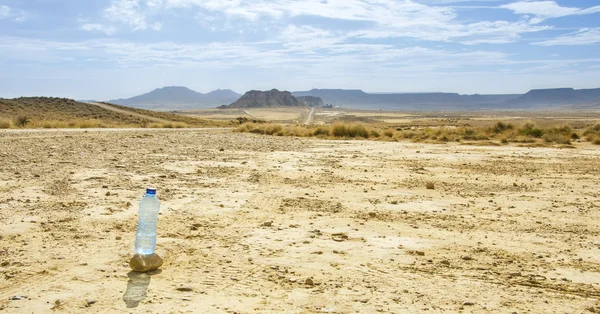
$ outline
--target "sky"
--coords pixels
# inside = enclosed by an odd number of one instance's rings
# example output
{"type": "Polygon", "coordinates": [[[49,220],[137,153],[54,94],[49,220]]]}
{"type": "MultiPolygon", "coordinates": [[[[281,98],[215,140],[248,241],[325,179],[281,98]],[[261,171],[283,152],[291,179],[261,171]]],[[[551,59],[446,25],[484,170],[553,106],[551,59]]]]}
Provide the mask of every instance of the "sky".
{"type": "Polygon", "coordinates": [[[600,0],[523,1],[483,0],[160,0],[0,0],[0,97],[49,96],[104,100],[130,97],[164,86],[185,86],[203,93],[216,89],[231,89],[239,93],[253,89],[266,90],[274,88],[293,91],[321,88],[361,89],[367,92],[457,92],[463,94],[524,93],[531,89],[564,87],[600,88],[600,0]]]}

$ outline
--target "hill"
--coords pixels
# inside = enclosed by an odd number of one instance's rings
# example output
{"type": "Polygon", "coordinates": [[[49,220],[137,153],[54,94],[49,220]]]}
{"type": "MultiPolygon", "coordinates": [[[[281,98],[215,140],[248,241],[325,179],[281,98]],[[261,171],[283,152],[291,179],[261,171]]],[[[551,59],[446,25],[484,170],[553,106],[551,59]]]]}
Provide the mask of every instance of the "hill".
{"type": "Polygon", "coordinates": [[[188,88],[179,86],[170,86],[156,89],[148,93],[126,99],[120,99],[107,101],[110,103],[128,106],[130,107],[150,109],[166,109],[170,110],[181,109],[212,108],[216,106],[231,103],[240,97],[240,95],[228,89],[222,90],[216,90],[205,94],[199,93],[188,88]]]}
{"type": "Polygon", "coordinates": [[[512,106],[526,107],[535,106],[547,106],[570,105],[579,105],[588,104],[593,102],[600,98],[600,88],[596,89],[584,89],[576,90],[572,88],[557,88],[555,89],[538,89],[532,90],[525,94],[508,102],[512,106]]]}
{"type": "Polygon", "coordinates": [[[269,91],[261,91],[253,90],[246,93],[236,101],[227,106],[223,106],[217,107],[220,109],[247,108],[283,107],[301,107],[306,105],[302,102],[301,102],[288,91],[280,91],[276,89],[273,89],[269,91]]]}
{"type": "Polygon", "coordinates": [[[348,108],[361,109],[413,110],[436,110],[455,109],[470,110],[485,107],[483,108],[493,107],[504,103],[519,96],[514,94],[498,95],[461,95],[457,93],[394,93],[386,94],[382,93],[374,94],[367,93],[361,90],[321,89],[315,89],[308,91],[304,91],[294,92],[293,95],[297,97],[312,96],[321,98],[325,103],[348,108]]]}
{"type": "Polygon", "coordinates": [[[0,128],[18,127],[41,128],[120,127],[197,127],[222,126],[224,123],[177,115],[169,113],[138,109],[108,104],[97,104],[78,102],[74,100],[65,98],[37,97],[23,97],[11,99],[0,99],[0,128]]]}

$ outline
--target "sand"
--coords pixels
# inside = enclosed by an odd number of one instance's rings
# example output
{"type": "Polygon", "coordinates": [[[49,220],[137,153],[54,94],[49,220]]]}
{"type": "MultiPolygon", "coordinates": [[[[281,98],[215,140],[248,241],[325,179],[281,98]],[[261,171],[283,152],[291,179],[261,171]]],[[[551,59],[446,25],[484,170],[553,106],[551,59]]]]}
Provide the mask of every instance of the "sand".
{"type": "Polygon", "coordinates": [[[600,191],[600,148],[579,142],[574,149],[419,144],[285,138],[233,133],[226,130],[199,130],[59,131],[45,132],[0,132],[0,309],[6,313],[281,313],[413,313],[422,312],[577,313],[600,312],[600,191]],[[131,273],[128,263],[133,253],[138,204],[146,186],[157,186],[160,203],[158,252],[166,261],[160,270],[147,274],[131,273]],[[426,189],[427,182],[434,182],[434,189],[426,189]]]}

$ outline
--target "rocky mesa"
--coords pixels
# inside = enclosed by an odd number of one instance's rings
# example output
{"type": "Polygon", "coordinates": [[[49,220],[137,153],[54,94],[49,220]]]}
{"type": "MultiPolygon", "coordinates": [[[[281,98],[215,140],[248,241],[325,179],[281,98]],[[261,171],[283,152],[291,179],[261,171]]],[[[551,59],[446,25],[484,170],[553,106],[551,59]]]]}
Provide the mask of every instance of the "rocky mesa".
{"type": "Polygon", "coordinates": [[[234,102],[229,105],[224,105],[217,108],[221,109],[244,108],[260,108],[283,107],[302,107],[307,105],[305,100],[301,101],[295,97],[288,91],[280,91],[276,89],[273,89],[269,91],[262,91],[254,90],[246,92],[244,95],[234,102]]]}

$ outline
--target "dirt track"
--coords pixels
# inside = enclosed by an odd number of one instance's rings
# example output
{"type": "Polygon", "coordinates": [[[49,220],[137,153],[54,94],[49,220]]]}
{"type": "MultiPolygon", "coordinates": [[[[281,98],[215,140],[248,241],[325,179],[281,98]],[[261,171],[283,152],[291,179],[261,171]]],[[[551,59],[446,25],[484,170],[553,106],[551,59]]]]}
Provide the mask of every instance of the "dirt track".
{"type": "Polygon", "coordinates": [[[587,144],[574,149],[463,146],[359,141],[325,141],[190,130],[119,132],[0,132],[0,266],[0,309],[7,313],[71,312],[154,313],[185,312],[208,313],[408,313],[424,312],[541,312],[576,313],[600,311],[600,191],[600,150],[587,144]],[[127,263],[133,248],[139,199],[146,186],[156,186],[162,202],[158,246],[166,261],[162,271],[149,275],[130,274],[127,263]],[[435,190],[426,189],[426,182],[434,182],[435,190]]]}

